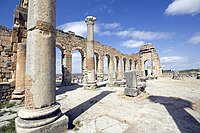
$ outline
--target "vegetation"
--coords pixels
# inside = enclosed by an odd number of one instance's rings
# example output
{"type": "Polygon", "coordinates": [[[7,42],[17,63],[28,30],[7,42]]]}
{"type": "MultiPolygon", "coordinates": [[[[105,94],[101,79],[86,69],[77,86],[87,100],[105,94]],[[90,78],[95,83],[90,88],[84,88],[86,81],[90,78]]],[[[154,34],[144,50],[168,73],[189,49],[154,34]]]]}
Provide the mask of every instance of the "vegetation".
{"type": "Polygon", "coordinates": [[[15,133],[15,118],[8,121],[10,122],[10,123],[1,127],[0,128],[0,133],[15,133]]]}
{"type": "Polygon", "coordinates": [[[189,69],[187,70],[181,70],[178,72],[183,73],[187,73],[190,72],[188,73],[193,72],[200,72],[200,70],[198,69],[189,69]]]}
{"type": "Polygon", "coordinates": [[[0,103],[0,109],[5,108],[10,108],[14,106],[16,104],[12,103],[4,102],[5,103],[0,103]]]}

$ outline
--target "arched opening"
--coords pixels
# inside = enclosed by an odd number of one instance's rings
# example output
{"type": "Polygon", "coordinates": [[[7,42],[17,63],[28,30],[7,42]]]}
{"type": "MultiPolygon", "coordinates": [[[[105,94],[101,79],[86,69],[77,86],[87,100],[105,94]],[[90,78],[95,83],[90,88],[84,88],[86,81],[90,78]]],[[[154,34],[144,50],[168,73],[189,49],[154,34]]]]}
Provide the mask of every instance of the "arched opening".
{"type": "Polygon", "coordinates": [[[103,58],[104,64],[104,80],[108,80],[109,64],[110,62],[110,56],[109,55],[105,55],[103,58]]]}
{"type": "Polygon", "coordinates": [[[126,68],[126,58],[123,58],[122,64],[123,72],[123,73],[127,71],[126,68]]]}
{"type": "Polygon", "coordinates": [[[62,81],[63,74],[62,70],[63,64],[62,66],[63,62],[62,64],[62,58],[63,54],[62,56],[62,50],[58,47],[56,47],[56,83],[58,86],[61,85],[62,81]]]}
{"type": "Polygon", "coordinates": [[[82,75],[83,71],[82,73],[83,67],[82,62],[83,52],[80,50],[74,49],[76,50],[72,50],[72,83],[82,83],[82,76],[83,74],[82,75]]]}
{"type": "Polygon", "coordinates": [[[132,70],[132,59],[130,59],[129,62],[129,70],[132,70]]]}
{"type": "Polygon", "coordinates": [[[97,78],[98,72],[99,67],[98,69],[99,66],[99,54],[95,52],[94,54],[94,58],[95,68],[95,78],[97,81],[98,76],[97,78]]]}
{"type": "Polygon", "coordinates": [[[136,59],[134,62],[134,69],[137,70],[138,68],[138,61],[136,59]]]}
{"type": "Polygon", "coordinates": [[[115,64],[114,71],[116,74],[118,71],[119,59],[119,57],[117,56],[115,56],[114,61],[114,66],[115,64]]]}
{"type": "Polygon", "coordinates": [[[151,61],[149,59],[145,61],[144,64],[144,72],[145,76],[148,76],[152,75],[151,61]]]}

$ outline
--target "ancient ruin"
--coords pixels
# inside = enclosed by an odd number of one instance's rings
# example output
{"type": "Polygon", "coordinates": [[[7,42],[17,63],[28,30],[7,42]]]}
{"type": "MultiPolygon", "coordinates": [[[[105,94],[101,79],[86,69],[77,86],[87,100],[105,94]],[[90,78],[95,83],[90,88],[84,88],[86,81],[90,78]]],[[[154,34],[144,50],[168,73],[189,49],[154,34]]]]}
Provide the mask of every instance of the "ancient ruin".
{"type": "Polygon", "coordinates": [[[56,17],[55,13],[56,9],[56,1],[42,0],[41,1],[35,0],[27,1],[29,0],[21,0],[14,13],[14,25],[11,31],[4,27],[0,26],[0,52],[1,54],[0,67],[1,96],[2,94],[1,101],[18,100],[23,101],[25,97],[25,107],[19,111],[15,122],[16,126],[16,132],[20,133],[31,132],[40,132],[44,133],[49,132],[61,132],[67,131],[67,124],[68,120],[67,116],[62,114],[60,110],[60,104],[56,102],[56,95],[55,91],[56,85],[55,60],[56,60],[55,51],[56,47],[60,49],[62,53],[62,86],[70,85],[72,81],[72,51],[76,50],[80,51],[82,59],[82,76],[81,81],[84,85],[85,89],[96,89],[98,81],[105,81],[104,67],[103,60],[105,56],[108,58],[108,86],[125,86],[124,73],[134,70],[133,77],[127,76],[126,77],[131,83],[127,86],[132,89],[137,87],[137,79],[147,78],[155,78],[162,75],[162,70],[158,54],[155,48],[152,44],[147,44],[142,46],[139,52],[130,55],[122,53],[111,47],[94,40],[94,26],[96,18],[92,16],[88,16],[85,21],[87,26],[87,38],[82,37],[77,35],[73,32],[64,32],[56,29],[56,17]],[[97,65],[97,80],[95,76],[95,66],[94,55],[97,56],[96,67],[97,65]],[[145,69],[145,63],[147,60],[151,60],[151,64],[146,71],[145,69]],[[115,59],[116,61],[116,72],[115,69],[115,59]],[[135,83],[132,82],[133,79],[135,83]]]}
{"type": "MultiPolygon", "coordinates": [[[[158,76],[162,75],[162,71],[160,62],[158,54],[155,48],[152,44],[147,44],[142,46],[139,52],[131,55],[126,54],[122,53],[111,47],[100,43],[101,42],[94,41],[94,45],[88,43],[92,41],[93,37],[92,32],[95,18],[88,18],[88,20],[86,19],[88,26],[88,33],[88,37],[91,36],[90,41],[85,38],[79,36],[72,32],[64,32],[57,29],[55,33],[56,37],[56,47],[60,49],[62,53],[62,85],[70,85],[72,81],[72,51],[76,50],[80,51],[82,59],[82,82],[88,85],[91,83],[95,85],[95,78],[93,73],[93,69],[92,65],[87,66],[89,58],[94,56],[87,53],[87,49],[94,48],[94,53],[97,57],[97,81],[104,81],[104,64],[103,60],[105,56],[108,58],[108,79],[112,79],[115,75],[117,81],[123,81],[123,69],[125,73],[126,72],[132,70],[136,70],[138,74],[139,78],[143,78],[148,77],[156,78],[158,76]],[[149,66],[148,73],[149,74],[145,75],[145,62],[149,60],[151,61],[151,66],[149,66]],[[114,70],[115,66],[115,58],[117,63],[116,62],[117,71],[114,70]],[[122,61],[124,65],[122,67],[122,61]]],[[[0,82],[12,82],[16,79],[18,85],[16,68],[17,64],[17,51],[19,43],[26,44],[27,42],[27,16],[28,11],[27,7],[27,1],[21,1],[21,3],[16,7],[14,15],[14,25],[12,30],[9,30],[4,27],[0,27],[1,28],[0,33],[1,40],[0,44],[1,56],[1,67],[0,76],[1,74],[0,82]]],[[[38,28],[40,28],[44,25],[43,22],[38,22],[38,28]]],[[[7,97],[8,101],[11,97],[10,92],[7,97]]],[[[16,90],[12,93],[16,95],[16,90]]],[[[53,28],[49,26],[48,28],[53,28]]],[[[23,97],[22,95],[19,97],[23,97]]]]}

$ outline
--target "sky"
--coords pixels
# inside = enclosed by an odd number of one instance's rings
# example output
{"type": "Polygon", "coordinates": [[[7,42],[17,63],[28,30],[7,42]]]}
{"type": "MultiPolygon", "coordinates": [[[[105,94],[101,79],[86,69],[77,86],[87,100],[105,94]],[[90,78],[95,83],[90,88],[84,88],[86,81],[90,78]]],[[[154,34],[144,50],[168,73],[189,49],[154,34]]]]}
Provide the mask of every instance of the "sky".
{"type": "MultiPolygon", "coordinates": [[[[88,15],[96,16],[97,20],[95,23],[95,40],[100,42],[103,44],[111,46],[124,53],[129,54],[138,52],[141,45],[151,43],[155,46],[160,58],[162,67],[163,69],[180,70],[185,69],[200,68],[200,0],[57,0],[56,23],[57,28],[64,31],[74,31],[78,35],[86,37],[86,24],[84,21],[88,15]]],[[[19,2],[19,0],[0,0],[0,24],[10,28],[13,26],[13,13],[16,6],[19,2]]],[[[74,66],[81,65],[80,57],[80,53],[74,50],[72,61],[73,72],[77,73],[81,72],[81,67],[75,67],[74,66]]],[[[61,53],[57,48],[57,73],[61,72],[60,61],[61,53]]]]}

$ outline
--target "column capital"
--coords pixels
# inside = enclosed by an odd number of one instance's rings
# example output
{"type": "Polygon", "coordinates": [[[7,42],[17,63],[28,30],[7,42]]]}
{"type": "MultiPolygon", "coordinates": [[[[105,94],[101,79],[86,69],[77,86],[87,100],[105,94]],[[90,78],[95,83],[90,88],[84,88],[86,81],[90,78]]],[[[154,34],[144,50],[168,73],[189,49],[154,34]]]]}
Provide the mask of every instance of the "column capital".
{"type": "Polygon", "coordinates": [[[95,20],[96,22],[96,17],[92,16],[87,16],[85,20],[86,23],[89,24],[94,24],[95,20]]]}

